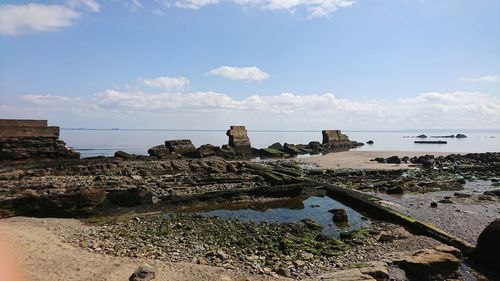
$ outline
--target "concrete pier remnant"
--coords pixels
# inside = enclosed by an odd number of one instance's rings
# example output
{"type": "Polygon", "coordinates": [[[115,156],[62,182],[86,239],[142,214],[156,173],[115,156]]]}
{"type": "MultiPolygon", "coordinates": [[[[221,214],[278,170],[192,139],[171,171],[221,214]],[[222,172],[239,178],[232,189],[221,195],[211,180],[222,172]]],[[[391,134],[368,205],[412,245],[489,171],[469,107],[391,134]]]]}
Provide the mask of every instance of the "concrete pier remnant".
{"type": "Polygon", "coordinates": [[[229,138],[229,143],[228,141],[229,146],[233,147],[238,154],[249,155],[251,154],[251,144],[249,139],[247,135],[247,131],[245,127],[246,126],[230,126],[230,128],[227,132],[226,134],[229,138]]]}
{"type": "Polygon", "coordinates": [[[350,141],[347,135],[342,134],[340,130],[323,130],[322,133],[323,140],[322,141],[322,145],[327,152],[347,150],[351,148],[363,145],[363,143],[359,143],[355,141],[350,141]]]}
{"type": "Polygon", "coordinates": [[[59,139],[60,127],[52,126],[48,126],[47,120],[34,120],[12,119],[0,119],[0,160],[19,160],[42,159],[79,159],[80,154],[71,149],[67,148],[65,143],[59,139]]]}

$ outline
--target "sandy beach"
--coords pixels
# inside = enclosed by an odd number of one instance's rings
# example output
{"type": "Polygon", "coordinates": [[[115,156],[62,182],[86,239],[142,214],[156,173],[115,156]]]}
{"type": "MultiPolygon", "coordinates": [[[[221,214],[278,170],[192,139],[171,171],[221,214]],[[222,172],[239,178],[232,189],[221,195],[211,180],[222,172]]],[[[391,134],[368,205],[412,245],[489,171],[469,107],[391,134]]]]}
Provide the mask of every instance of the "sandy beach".
{"type": "Polygon", "coordinates": [[[446,152],[426,152],[404,151],[346,151],[344,152],[330,153],[325,155],[302,158],[300,161],[304,163],[315,164],[324,169],[343,169],[347,168],[358,169],[404,169],[409,167],[409,164],[391,164],[379,163],[375,161],[369,161],[377,157],[387,158],[393,156],[397,156],[401,157],[406,156],[411,157],[416,156],[416,157],[424,155],[445,156],[454,153],[446,152]]]}

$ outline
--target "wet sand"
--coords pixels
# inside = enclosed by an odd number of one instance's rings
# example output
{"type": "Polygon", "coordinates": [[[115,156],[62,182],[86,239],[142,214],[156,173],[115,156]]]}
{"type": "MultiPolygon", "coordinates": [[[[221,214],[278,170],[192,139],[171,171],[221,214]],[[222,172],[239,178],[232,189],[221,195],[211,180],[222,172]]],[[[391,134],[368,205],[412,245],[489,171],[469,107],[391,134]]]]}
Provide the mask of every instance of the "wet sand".
{"type": "Polygon", "coordinates": [[[405,169],[409,168],[409,164],[391,164],[379,163],[375,161],[369,161],[377,157],[387,158],[393,156],[397,156],[401,157],[406,156],[410,157],[426,155],[427,154],[437,156],[444,156],[455,153],[447,152],[426,152],[404,151],[346,151],[344,152],[340,152],[325,154],[327,155],[316,156],[300,159],[301,163],[315,164],[324,169],[343,169],[347,168],[356,169],[405,169]]]}

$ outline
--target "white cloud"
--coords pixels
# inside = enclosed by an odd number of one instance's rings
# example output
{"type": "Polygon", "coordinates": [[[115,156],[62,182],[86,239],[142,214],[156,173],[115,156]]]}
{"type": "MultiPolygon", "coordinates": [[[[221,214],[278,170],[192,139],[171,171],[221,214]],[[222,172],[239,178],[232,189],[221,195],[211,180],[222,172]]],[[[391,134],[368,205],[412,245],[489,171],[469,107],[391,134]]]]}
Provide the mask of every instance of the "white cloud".
{"type": "Polygon", "coordinates": [[[147,87],[158,88],[169,91],[172,90],[179,91],[183,91],[189,86],[189,82],[188,78],[184,77],[170,77],[160,76],[162,77],[158,77],[151,79],[139,79],[139,81],[147,87]]]}
{"type": "Polygon", "coordinates": [[[500,80],[500,75],[487,75],[483,76],[474,78],[466,77],[462,77],[459,79],[463,81],[474,82],[499,82],[500,80]]]}
{"type": "Polygon", "coordinates": [[[70,0],[67,2],[70,7],[75,8],[82,6],[86,7],[87,9],[93,12],[99,12],[101,7],[99,3],[95,0],[70,0]]]}
{"type": "MultiPolygon", "coordinates": [[[[124,91],[108,90],[95,95],[91,100],[69,97],[41,96],[25,96],[24,100],[33,106],[45,108],[52,113],[57,107],[61,110],[82,112],[92,110],[98,115],[111,114],[119,114],[124,119],[139,115],[146,119],[156,115],[157,121],[164,116],[175,118],[179,128],[193,124],[200,128],[214,128],[214,124],[224,124],[238,122],[250,125],[254,128],[261,129],[285,128],[292,129],[304,129],[334,127],[354,129],[397,129],[420,128],[500,128],[500,98],[479,92],[423,93],[409,98],[394,100],[383,100],[369,99],[359,100],[340,98],[330,93],[318,95],[299,95],[291,93],[284,93],[272,96],[253,95],[242,99],[235,99],[225,94],[213,92],[169,93],[148,94],[138,91],[124,91]]],[[[83,121],[86,117],[87,115],[82,115],[83,121]]]]}
{"type": "Polygon", "coordinates": [[[65,27],[73,25],[74,21],[80,17],[80,13],[68,7],[60,5],[45,5],[33,3],[22,5],[0,5],[0,34],[9,35],[15,35],[38,31],[57,31],[65,27]]]}
{"type": "MultiPolygon", "coordinates": [[[[281,10],[293,12],[302,9],[308,12],[311,17],[320,17],[327,16],[334,12],[340,8],[345,8],[353,6],[356,2],[355,0],[176,0],[172,2],[175,7],[189,9],[199,9],[205,6],[226,3],[232,3],[243,6],[254,6],[269,10],[281,10]]],[[[160,1],[165,3],[165,0],[160,1]]]]}
{"type": "Polygon", "coordinates": [[[219,0],[180,0],[174,2],[174,5],[179,8],[190,9],[198,9],[207,5],[214,4],[218,4],[219,2],[219,0]]]}
{"type": "Polygon", "coordinates": [[[21,4],[6,4],[0,5],[0,35],[15,35],[26,34],[36,32],[49,32],[58,31],[66,27],[72,26],[82,15],[78,9],[83,8],[89,11],[95,12],[99,12],[101,7],[99,3],[95,0],[69,0],[62,5],[50,5],[33,3],[21,4]]]}
{"type": "Polygon", "coordinates": [[[237,67],[225,66],[221,66],[211,70],[206,74],[220,76],[232,80],[236,80],[257,81],[261,81],[269,78],[270,74],[263,71],[256,67],[237,67]]]}

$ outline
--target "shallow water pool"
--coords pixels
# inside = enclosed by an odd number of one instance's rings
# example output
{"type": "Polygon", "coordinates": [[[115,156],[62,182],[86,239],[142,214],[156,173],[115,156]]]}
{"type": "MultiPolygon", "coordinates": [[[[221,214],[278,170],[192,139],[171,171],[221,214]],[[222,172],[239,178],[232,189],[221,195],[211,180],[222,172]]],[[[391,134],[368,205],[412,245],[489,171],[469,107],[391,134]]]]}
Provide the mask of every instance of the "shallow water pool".
{"type": "Polygon", "coordinates": [[[249,204],[224,204],[217,209],[196,211],[196,214],[226,218],[233,218],[242,220],[263,221],[285,223],[298,222],[304,219],[310,219],[324,226],[323,233],[332,235],[339,238],[340,232],[347,231],[356,230],[369,225],[369,221],[359,213],[352,209],[327,196],[312,196],[305,199],[298,200],[294,198],[289,201],[282,201],[261,203],[257,202],[249,204]],[[333,214],[327,211],[333,209],[345,209],[347,213],[349,222],[347,225],[335,225],[332,220],[333,214]]]}

